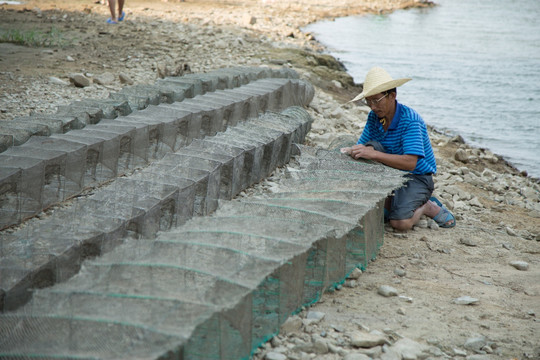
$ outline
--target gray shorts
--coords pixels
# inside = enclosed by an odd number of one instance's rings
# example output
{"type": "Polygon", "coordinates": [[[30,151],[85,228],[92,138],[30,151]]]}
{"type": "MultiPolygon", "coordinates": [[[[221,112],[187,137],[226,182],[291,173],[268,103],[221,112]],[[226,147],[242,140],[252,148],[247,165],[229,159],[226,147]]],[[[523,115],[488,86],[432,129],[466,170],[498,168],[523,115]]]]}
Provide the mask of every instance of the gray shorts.
{"type": "MultiPolygon", "coordinates": [[[[434,182],[431,174],[425,175],[407,174],[408,181],[401,188],[394,191],[391,197],[390,211],[387,213],[385,210],[385,221],[390,220],[402,220],[412,218],[414,211],[427,202],[431,196],[434,190],[434,182]]],[[[374,141],[369,141],[364,145],[371,146],[378,151],[385,152],[384,148],[380,142],[374,141]]]]}
{"type": "Polygon", "coordinates": [[[428,201],[434,190],[434,184],[432,175],[423,175],[409,174],[405,176],[409,179],[401,188],[394,191],[391,197],[391,205],[389,215],[389,220],[402,220],[412,218],[414,211],[428,201]]]}

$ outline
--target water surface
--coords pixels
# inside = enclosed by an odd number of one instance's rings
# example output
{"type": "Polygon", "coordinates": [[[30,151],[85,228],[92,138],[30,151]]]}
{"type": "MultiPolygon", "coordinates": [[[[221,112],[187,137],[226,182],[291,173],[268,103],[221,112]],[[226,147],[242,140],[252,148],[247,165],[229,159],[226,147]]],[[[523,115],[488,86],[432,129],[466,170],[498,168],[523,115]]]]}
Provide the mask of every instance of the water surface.
{"type": "Polygon", "coordinates": [[[306,27],[304,31],[312,32],[319,41],[328,47],[330,53],[342,61],[356,82],[363,83],[366,72],[373,66],[383,66],[394,78],[411,76],[414,80],[398,88],[398,99],[417,110],[427,123],[441,130],[462,135],[468,143],[488,149],[503,156],[521,170],[527,170],[531,176],[540,177],[540,0],[439,0],[436,7],[398,11],[388,15],[373,15],[339,18],[334,21],[323,21],[306,27]]]}

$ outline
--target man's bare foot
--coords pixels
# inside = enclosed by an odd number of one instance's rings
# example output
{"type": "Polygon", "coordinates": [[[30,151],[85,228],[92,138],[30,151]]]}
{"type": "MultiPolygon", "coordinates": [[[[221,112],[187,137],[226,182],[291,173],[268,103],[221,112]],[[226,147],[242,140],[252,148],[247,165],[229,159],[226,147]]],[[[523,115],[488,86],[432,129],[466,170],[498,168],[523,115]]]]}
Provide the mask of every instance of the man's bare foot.
{"type": "Polygon", "coordinates": [[[448,210],[444,209],[431,200],[427,200],[429,201],[425,204],[424,213],[427,217],[428,216],[434,220],[442,227],[453,227],[455,224],[455,218],[448,210]],[[446,221],[443,224],[442,221],[446,221]]]}
{"type": "Polygon", "coordinates": [[[435,217],[440,211],[441,209],[436,203],[430,200],[428,200],[424,206],[424,215],[425,215],[431,218],[435,217]]]}

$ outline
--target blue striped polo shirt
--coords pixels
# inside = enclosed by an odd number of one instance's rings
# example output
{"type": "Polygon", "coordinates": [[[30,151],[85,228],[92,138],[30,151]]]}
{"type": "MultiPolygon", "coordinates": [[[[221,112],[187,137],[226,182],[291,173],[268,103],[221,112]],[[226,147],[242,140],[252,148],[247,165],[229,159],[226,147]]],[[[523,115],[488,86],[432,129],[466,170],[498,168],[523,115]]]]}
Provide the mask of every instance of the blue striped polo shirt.
{"type": "Polygon", "coordinates": [[[433,151],[425,123],[418,113],[412,109],[396,101],[396,110],[388,131],[385,132],[376,114],[372,111],[369,113],[366,125],[357,143],[358,144],[364,144],[372,140],[378,141],[385,148],[385,152],[390,154],[405,155],[418,155],[418,160],[416,166],[412,173],[421,175],[430,174],[435,174],[437,169],[433,151]]]}

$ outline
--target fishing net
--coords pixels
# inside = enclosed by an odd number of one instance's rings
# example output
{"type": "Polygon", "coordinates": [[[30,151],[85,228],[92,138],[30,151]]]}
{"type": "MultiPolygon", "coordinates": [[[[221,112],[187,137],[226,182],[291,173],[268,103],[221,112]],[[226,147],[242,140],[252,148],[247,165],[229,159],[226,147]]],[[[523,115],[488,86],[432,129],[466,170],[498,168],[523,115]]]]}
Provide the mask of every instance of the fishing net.
{"type": "MultiPolygon", "coordinates": [[[[381,165],[351,159],[341,153],[299,145],[311,127],[311,117],[300,107],[290,107],[279,112],[267,111],[223,129],[223,115],[206,115],[220,119],[211,125],[201,116],[189,116],[192,122],[173,120],[176,129],[182,124],[184,131],[172,136],[158,147],[149,147],[154,155],[163,150],[157,161],[119,176],[122,166],[98,157],[96,172],[81,175],[107,178],[107,172],[115,173],[115,179],[39,217],[26,222],[16,230],[2,233],[0,265],[3,313],[0,317],[0,358],[155,359],[248,359],[255,349],[274,335],[289,316],[318,300],[324,292],[341,284],[356,267],[364,268],[375,258],[383,240],[382,204],[389,193],[403,183],[402,173],[381,165]],[[260,182],[276,173],[276,167],[283,175],[270,182],[260,182]]],[[[255,101],[268,110],[278,101],[287,105],[286,91],[264,97],[263,85],[252,91],[260,95],[255,101]]],[[[114,130],[109,139],[110,153],[121,159],[122,137],[114,130]]],[[[187,79],[201,88],[218,87],[219,81],[187,79]]],[[[134,151],[126,144],[126,156],[124,170],[134,158],[134,151]]],[[[95,136],[85,140],[92,149],[95,136]]],[[[160,111],[172,120],[171,110],[160,111]]],[[[154,118],[148,127],[158,124],[154,118]]]]}

